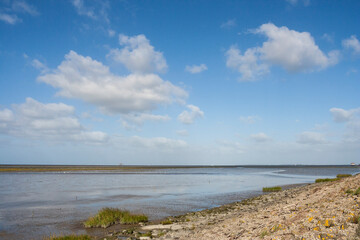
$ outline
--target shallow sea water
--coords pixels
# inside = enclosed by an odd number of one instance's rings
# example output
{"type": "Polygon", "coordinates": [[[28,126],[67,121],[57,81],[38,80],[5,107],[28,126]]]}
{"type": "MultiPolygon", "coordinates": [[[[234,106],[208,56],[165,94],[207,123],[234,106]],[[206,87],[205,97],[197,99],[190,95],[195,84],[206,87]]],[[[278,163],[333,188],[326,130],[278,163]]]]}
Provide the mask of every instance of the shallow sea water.
{"type": "Polygon", "coordinates": [[[82,233],[86,232],[76,227],[89,216],[94,214],[103,207],[116,207],[126,209],[136,213],[144,213],[152,220],[218,206],[224,204],[241,200],[251,196],[261,194],[262,187],[303,183],[312,183],[316,178],[333,177],[340,173],[349,173],[353,174],[359,172],[359,168],[339,167],[291,167],[255,168],[234,167],[230,168],[217,168],[153,169],[144,171],[122,172],[99,171],[85,172],[26,173],[0,173],[0,239],[4,236],[8,239],[40,239],[44,236],[56,234],[82,233]]]}

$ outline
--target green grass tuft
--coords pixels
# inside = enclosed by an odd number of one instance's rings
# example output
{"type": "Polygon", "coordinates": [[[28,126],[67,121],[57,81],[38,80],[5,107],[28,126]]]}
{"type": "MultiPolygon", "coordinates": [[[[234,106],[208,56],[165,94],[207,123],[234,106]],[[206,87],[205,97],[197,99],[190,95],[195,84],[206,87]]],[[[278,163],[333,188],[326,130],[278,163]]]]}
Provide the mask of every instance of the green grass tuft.
{"type": "Polygon", "coordinates": [[[353,175],[349,174],[339,174],[338,173],[337,178],[341,179],[342,178],[350,177],[353,175]]]}
{"type": "Polygon", "coordinates": [[[282,188],[278,186],[276,187],[265,187],[262,189],[264,193],[265,192],[277,192],[282,191],[282,188]]]}
{"type": "Polygon", "coordinates": [[[141,222],[146,222],[148,221],[148,217],[144,215],[135,215],[130,213],[130,212],[122,210],[115,208],[103,208],[94,216],[89,218],[84,224],[85,228],[98,227],[106,228],[112,225],[117,223],[124,224],[133,224],[141,222]]]}
{"type": "Polygon", "coordinates": [[[315,183],[327,182],[330,182],[339,180],[339,178],[326,178],[322,179],[317,179],[316,178],[315,183]]]}
{"type": "Polygon", "coordinates": [[[360,187],[352,194],[357,195],[359,195],[360,193],[360,187]]]}
{"type": "Polygon", "coordinates": [[[347,189],[345,193],[349,194],[353,194],[354,193],[353,190],[349,189],[347,189]]]}
{"type": "Polygon", "coordinates": [[[67,236],[57,236],[59,237],[54,236],[43,239],[45,240],[91,240],[91,237],[87,235],[69,235],[67,236]]]}
{"type": "Polygon", "coordinates": [[[162,223],[160,224],[164,225],[168,225],[174,223],[169,219],[167,219],[160,222],[162,223]]]}

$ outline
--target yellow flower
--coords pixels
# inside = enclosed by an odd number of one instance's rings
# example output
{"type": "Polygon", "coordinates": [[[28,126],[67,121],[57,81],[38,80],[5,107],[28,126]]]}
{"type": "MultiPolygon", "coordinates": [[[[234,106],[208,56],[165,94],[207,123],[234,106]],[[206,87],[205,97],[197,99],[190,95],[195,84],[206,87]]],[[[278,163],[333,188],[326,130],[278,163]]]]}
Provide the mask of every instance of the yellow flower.
{"type": "Polygon", "coordinates": [[[324,225],[325,227],[329,227],[329,223],[328,220],[326,220],[324,225]]]}
{"type": "Polygon", "coordinates": [[[310,223],[313,219],[313,217],[310,217],[308,220],[310,223]]]}

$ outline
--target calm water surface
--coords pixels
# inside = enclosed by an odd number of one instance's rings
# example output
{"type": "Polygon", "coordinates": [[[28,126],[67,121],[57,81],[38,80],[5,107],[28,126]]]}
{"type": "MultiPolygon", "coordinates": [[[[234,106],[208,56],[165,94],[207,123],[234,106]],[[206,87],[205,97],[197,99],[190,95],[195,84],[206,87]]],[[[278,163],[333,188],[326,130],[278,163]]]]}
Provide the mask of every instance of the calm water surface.
{"type": "Polygon", "coordinates": [[[314,182],[315,178],[328,177],[333,177],[340,173],[357,173],[360,169],[347,167],[317,168],[302,167],[288,168],[251,168],[235,167],[233,168],[198,168],[176,169],[161,169],[144,171],[124,172],[113,172],[95,171],[91,172],[23,173],[0,173],[0,239],[4,236],[8,239],[40,239],[44,236],[55,234],[84,233],[75,227],[82,221],[103,207],[117,207],[130,210],[134,212],[147,214],[152,219],[158,219],[172,215],[177,215],[192,211],[205,209],[240,200],[261,193],[262,187],[271,186],[314,182]]]}

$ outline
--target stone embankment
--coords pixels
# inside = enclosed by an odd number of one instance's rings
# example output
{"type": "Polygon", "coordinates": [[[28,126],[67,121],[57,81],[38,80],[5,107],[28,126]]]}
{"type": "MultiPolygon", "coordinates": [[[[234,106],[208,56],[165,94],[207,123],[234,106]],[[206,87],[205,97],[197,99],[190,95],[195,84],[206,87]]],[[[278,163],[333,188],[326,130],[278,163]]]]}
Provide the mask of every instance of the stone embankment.
{"type": "Polygon", "coordinates": [[[210,239],[214,240],[225,239],[262,239],[266,240],[275,239],[292,239],[296,240],[309,239],[328,239],[347,240],[360,239],[359,215],[360,211],[360,195],[354,192],[360,187],[360,175],[358,175],[331,182],[317,183],[265,195],[212,209],[194,213],[190,213],[180,217],[169,219],[170,225],[151,225],[145,226],[141,229],[156,239],[210,239]]]}

